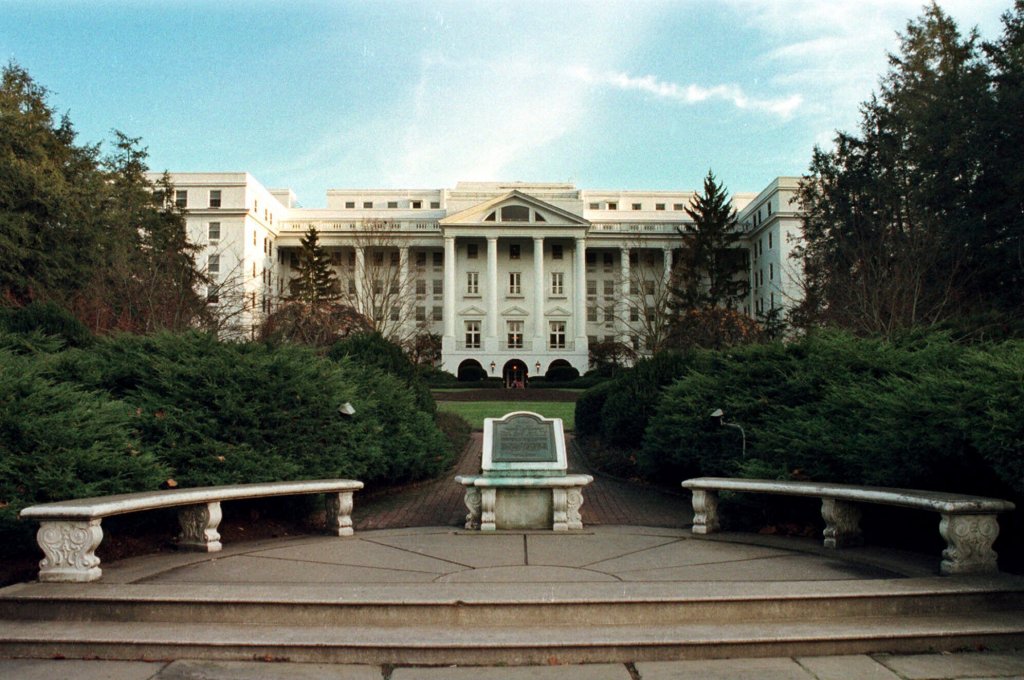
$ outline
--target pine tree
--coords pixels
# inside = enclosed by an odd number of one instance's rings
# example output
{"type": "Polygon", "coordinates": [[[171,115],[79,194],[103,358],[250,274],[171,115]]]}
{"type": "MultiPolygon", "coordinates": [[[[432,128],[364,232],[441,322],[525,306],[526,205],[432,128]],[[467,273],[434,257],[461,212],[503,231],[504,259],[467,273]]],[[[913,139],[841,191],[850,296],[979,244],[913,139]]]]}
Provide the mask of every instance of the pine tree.
{"type": "Polygon", "coordinates": [[[340,298],[340,288],[336,273],[331,266],[329,258],[320,244],[317,230],[311,226],[301,240],[302,251],[296,277],[289,282],[289,300],[305,303],[313,307],[336,303],[340,298]]]}
{"type": "Polygon", "coordinates": [[[673,307],[678,311],[723,306],[732,308],[747,294],[748,284],[746,277],[736,277],[746,270],[746,256],[739,244],[742,234],[737,219],[737,214],[724,187],[716,181],[710,169],[704,180],[703,194],[695,196],[686,210],[694,223],[692,232],[683,232],[685,243],[674,268],[673,307]]]}

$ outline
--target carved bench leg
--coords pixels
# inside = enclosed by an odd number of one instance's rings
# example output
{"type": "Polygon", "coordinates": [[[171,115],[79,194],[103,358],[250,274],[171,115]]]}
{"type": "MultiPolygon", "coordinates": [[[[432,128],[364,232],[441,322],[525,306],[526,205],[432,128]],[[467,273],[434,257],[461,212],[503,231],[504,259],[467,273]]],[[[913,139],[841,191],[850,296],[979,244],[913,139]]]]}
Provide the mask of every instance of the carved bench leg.
{"type": "Polygon", "coordinates": [[[693,520],[692,533],[704,535],[720,530],[720,524],[718,510],[718,499],[717,492],[709,490],[693,489],[692,494],[693,520]]]}
{"type": "Polygon", "coordinates": [[[99,566],[101,560],[93,553],[104,538],[100,518],[83,521],[42,521],[37,534],[37,542],[46,556],[40,563],[39,581],[47,582],[88,582],[100,579],[102,572],[99,566]]]}
{"type": "Polygon", "coordinates": [[[495,508],[496,500],[496,488],[483,488],[480,493],[481,501],[480,531],[496,531],[496,526],[495,508]]]}
{"type": "Polygon", "coordinates": [[[342,537],[352,536],[354,532],[351,515],[354,505],[353,492],[349,491],[334,493],[328,493],[325,498],[326,512],[326,526],[329,533],[342,537]]]}
{"type": "Polygon", "coordinates": [[[178,542],[178,547],[182,549],[201,552],[216,552],[221,550],[222,546],[217,529],[222,518],[220,502],[209,503],[186,506],[179,509],[178,516],[181,531],[178,542]]]}
{"type": "Polygon", "coordinates": [[[552,505],[553,509],[552,526],[552,531],[568,531],[567,503],[567,490],[563,488],[552,488],[552,505]]]}
{"type": "Polygon", "coordinates": [[[824,539],[824,547],[832,549],[855,546],[863,544],[863,538],[859,524],[861,517],[861,510],[853,504],[829,498],[822,498],[821,515],[827,525],[823,533],[824,539]]]}
{"type": "Polygon", "coordinates": [[[465,529],[476,530],[481,529],[481,495],[480,490],[476,487],[468,486],[465,491],[464,502],[469,511],[466,516],[465,529]]]}
{"type": "Polygon", "coordinates": [[[998,572],[997,553],[991,548],[1000,531],[996,514],[978,514],[962,515],[942,514],[939,527],[940,533],[947,543],[940,566],[940,572],[944,575],[990,573],[998,572]]]}
{"type": "Polygon", "coordinates": [[[574,487],[569,489],[567,493],[567,522],[569,530],[581,530],[583,525],[580,513],[580,509],[584,501],[582,489],[574,487]]]}

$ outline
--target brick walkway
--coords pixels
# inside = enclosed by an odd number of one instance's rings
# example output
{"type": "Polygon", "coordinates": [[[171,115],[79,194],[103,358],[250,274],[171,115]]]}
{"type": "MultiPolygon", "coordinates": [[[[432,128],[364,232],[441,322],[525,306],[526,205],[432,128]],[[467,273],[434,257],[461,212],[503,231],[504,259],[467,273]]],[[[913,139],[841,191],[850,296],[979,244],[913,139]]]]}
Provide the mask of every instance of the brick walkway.
{"type": "MultiPolygon", "coordinates": [[[[464,488],[453,480],[456,474],[479,474],[482,446],[482,433],[476,432],[457,464],[451,471],[438,479],[376,493],[372,491],[357,494],[353,517],[356,530],[367,530],[427,526],[462,526],[467,512],[463,502],[464,488]]],[[[585,502],[581,509],[584,525],[632,525],[677,527],[690,524],[691,512],[688,496],[667,494],[658,490],[598,475],[589,470],[576,454],[572,436],[567,435],[570,471],[594,474],[596,480],[584,491],[585,502]]]]}

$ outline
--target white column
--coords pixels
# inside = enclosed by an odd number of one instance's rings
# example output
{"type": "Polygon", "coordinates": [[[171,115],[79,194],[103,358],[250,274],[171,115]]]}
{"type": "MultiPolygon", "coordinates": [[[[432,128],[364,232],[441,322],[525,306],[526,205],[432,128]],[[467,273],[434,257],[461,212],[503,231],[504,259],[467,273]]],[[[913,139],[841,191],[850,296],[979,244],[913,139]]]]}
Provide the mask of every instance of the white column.
{"type": "Polygon", "coordinates": [[[498,241],[497,237],[487,237],[487,244],[487,325],[486,336],[491,342],[490,352],[497,349],[496,341],[499,336],[498,321],[498,272],[497,255],[498,241]]]}
{"type": "Polygon", "coordinates": [[[355,247],[355,270],[354,274],[355,280],[356,304],[356,309],[365,314],[365,292],[364,288],[365,270],[365,247],[356,245],[355,247]]]}
{"type": "Polygon", "coordinates": [[[456,268],[455,237],[444,237],[444,282],[443,297],[444,335],[454,342],[455,334],[455,306],[456,268]]]}
{"type": "Polygon", "coordinates": [[[586,339],[586,280],[585,257],[586,241],[584,237],[577,237],[575,241],[574,260],[574,271],[575,275],[574,292],[573,317],[575,321],[575,333],[576,351],[580,351],[586,339]]]}
{"type": "Polygon", "coordinates": [[[401,246],[399,249],[399,267],[398,280],[399,294],[397,302],[400,306],[399,311],[400,324],[405,325],[411,317],[410,305],[412,304],[414,297],[410,289],[409,268],[409,246],[401,246]]]}
{"type": "Polygon", "coordinates": [[[618,320],[616,325],[621,332],[620,341],[628,343],[629,339],[628,325],[631,304],[630,297],[636,295],[643,295],[643,290],[637,291],[631,290],[634,286],[630,279],[630,247],[620,248],[620,279],[621,283],[620,298],[616,305],[616,316],[618,320]]]}
{"type": "Polygon", "coordinates": [[[666,290],[671,281],[672,257],[672,249],[666,246],[663,250],[663,284],[666,290]]]}
{"type": "Polygon", "coordinates": [[[544,293],[546,285],[543,256],[543,237],[535,237],[533,241],[534,255],[534,308],[533,312],[534,322],[534,341],[533,351],[540,352],[545,346],[544,312],[544,293]]]}

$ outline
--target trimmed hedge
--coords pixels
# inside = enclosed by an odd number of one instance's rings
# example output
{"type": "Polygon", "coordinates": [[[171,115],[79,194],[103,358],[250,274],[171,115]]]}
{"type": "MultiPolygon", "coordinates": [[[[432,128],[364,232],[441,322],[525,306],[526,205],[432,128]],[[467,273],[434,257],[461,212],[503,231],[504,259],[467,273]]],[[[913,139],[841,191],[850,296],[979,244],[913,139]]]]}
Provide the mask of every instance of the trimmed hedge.
{"type": "Polygon", "coordinates": [[[134,407],[140,415],[139,429],[141,445],[167,464],[179,485],[190,486],[326,477],[354,477],[369,482],[395,482],[427,476],[444,469],[452,456],[430,413],[421,409],[404,381],[375,368],[324,359],[308,349],[293,345],[234,344],[220,342],[211,336],[195,333],[182,335],[126,336],[100,341],[91,352],[80,352],[64,357],[59,370],[90,387],[103,390],[134,407]],[[348,401],[356,408],[355,416],[343,417],[337,408],[348,401]]]}
{"type": "Polygon", "coordinates": [[[918,337],[895,343],[822,332],[795,343],[743,347],[724,352],[701,352],[687,372],[665,391],[645,433],[638,464],[648,477],[680,479],[696,475],[731,475],[819,480],[1021,497],[1024,490],[1024,342],[1012,341],[995,345],[962,346],[945,335],[918,337]],[[720,407],[728,420],[746,428],[747,458],[741,458],[739,431],[718,425],[708,414],[720,407]]]}
{"type": "Polygon", "coordinates": [[[157,488],[170,471],[151,451],[142,446],[137,433],[141,418],[134,408],[99,391],[93,391],[55,379],[47,355],[22,356],[0,349],[0,511],[0,535],[7,550],[27,544],[34,526],[17,522],[17,513],[28,505],[70,498],[113,494],[157,488]]]}

